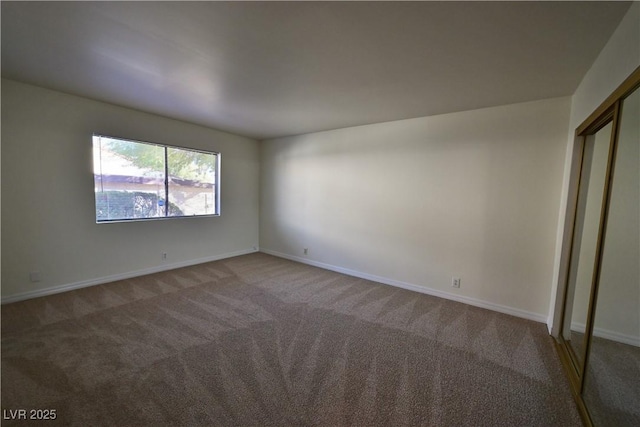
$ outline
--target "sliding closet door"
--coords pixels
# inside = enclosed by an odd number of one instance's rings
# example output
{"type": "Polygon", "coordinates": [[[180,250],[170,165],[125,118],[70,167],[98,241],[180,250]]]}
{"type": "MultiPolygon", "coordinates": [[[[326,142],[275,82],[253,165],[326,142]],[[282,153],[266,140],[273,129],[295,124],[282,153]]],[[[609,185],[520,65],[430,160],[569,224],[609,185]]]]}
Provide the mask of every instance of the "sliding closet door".
{"type": "Polygon", "coordinates": [[[583,397],[594,425],[640,426],[640,89],[622,101],[615,160],[612,171],[606,226],[602,247],[602,258],[594,302],[595,310],[591,341],[586,365],[583,397]]]}
{"type": "Polygon", "coordinates": [[[571,357],[577,374],[581,376],[583,369],[588,337],[585,333],[587,327],[592,286],[595,280],[598,249],[602,227],[602,212],[604,208],[607,174],[612,143],[612,122],[610,119],[606,124],[592,134],[585,136],[573,241],[572,246],[567,296],[565,303],[563,330],[563,337],[569,348],[571,357]]]}
{"type": "Polygon", "coordinates": [[[568,209],[566,242],[562,256],[567,260],[562,272],[565,280],[565,288],[558,347],[580,412],[586,426],[640,426],[640,66],[576,129],[576,155],[573,166],[571,190],[575,197],[568,209]]]}

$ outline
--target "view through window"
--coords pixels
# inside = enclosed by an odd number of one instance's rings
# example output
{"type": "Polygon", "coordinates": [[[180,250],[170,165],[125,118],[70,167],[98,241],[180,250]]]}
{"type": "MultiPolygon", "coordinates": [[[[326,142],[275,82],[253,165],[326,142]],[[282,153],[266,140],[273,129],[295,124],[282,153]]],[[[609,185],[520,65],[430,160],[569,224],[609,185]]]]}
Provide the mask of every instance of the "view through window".
{"type": "Polygon", "coordinates": [[[104,222],[219,215],[219,169],[220,157],[219,153],[189,149],[98,135],[93,135],[93,146],[94,181],[97,222],[104,222]]]}

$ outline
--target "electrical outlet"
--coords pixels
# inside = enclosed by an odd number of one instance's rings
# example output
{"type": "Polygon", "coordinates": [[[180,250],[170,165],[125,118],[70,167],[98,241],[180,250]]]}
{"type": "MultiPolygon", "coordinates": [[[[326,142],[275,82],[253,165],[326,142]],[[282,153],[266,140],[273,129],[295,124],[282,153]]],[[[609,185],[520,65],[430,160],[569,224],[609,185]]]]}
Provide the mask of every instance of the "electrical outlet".
{"type": "Polygon", "coordinates": [[[167,253],[162,253],[162,260],[165,260],[166,262],[167,258],[167,253]]]}
{"type": "Polygon", "coordinates": [[[451,286],[455,288],[460,288],[461,283],[461,279],[458,277],[452,277],[451,286]]]}
{"type": "Polygon", "coordinates": [[[31,271],[29,275],[31,283],[32,282],[40,282],[41,280],[41,275],[39,271],[31,271]]]}
{"type": "Polygon", "coordinates": [[[304,255],[308,255],[308,248],[304,248],[303,251],[304,255]]]}

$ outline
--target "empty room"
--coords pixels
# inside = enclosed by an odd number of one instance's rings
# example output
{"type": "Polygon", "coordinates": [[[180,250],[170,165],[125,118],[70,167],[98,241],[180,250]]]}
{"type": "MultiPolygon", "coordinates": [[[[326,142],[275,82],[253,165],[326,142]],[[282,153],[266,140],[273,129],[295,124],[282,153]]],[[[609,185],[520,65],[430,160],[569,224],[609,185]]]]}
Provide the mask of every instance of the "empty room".
{"type": "Polygon", "coordinates": [[[243,2],[1,2],[1,425],[146,426],[639,426],[640,418],[640,2],[399,2],[243,2]]]}

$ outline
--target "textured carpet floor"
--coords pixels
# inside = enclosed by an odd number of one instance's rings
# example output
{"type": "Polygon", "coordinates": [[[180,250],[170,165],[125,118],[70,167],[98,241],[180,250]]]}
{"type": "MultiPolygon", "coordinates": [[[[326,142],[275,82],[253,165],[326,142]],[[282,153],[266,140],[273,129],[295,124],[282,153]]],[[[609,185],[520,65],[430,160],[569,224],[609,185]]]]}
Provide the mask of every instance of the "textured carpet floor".
{"type": "MultiPolygon", "coordinates": [[[[257,426],[351,425],[430,426],[581,426],[565,376],[545,325],[316,268],[258,253],[2,306],[2,409],[56,409],[57,419],[42,425],[257,426]]],[[[27,425],[26,421],[3,421],[3,425],[27,425]]]]}
{"type": "Polygon", "coordinates": [[[587,403],[590,415],[596,426],[636,427],[640,425],[640,347],[628,345],[598,337],[593,337],[587,369],[586,385],[584,391],[584,399],[587,403]]]}

